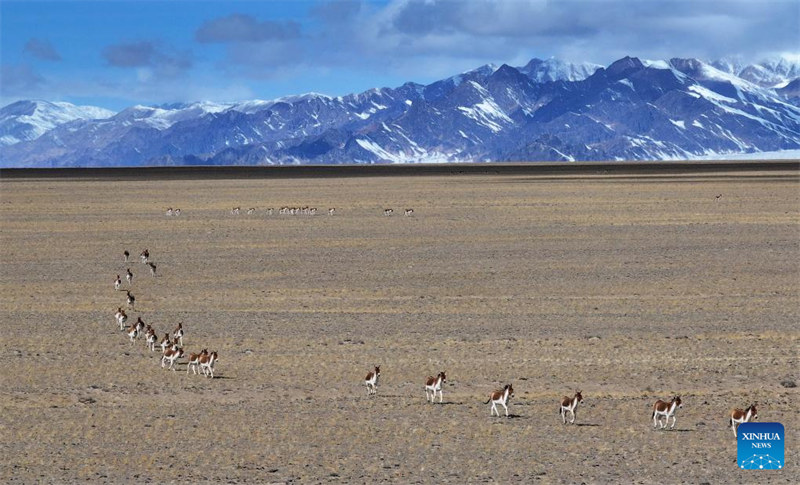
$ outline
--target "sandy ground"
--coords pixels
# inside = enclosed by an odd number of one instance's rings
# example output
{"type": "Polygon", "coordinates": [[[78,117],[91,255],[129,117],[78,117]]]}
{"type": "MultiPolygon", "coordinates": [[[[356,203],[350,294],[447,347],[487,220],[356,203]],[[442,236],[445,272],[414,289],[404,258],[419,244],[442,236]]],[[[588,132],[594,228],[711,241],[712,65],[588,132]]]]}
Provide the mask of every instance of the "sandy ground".
{"type": "Polygon", "coordinates": [[[800,176],[795,172],[652,176],[456,176],[218,180],[5,180],[1,182],[0,373],[0,482],[219,482],[464,483],[469,482],[798,483],[798,390],[781,386],[781,380],[797,381],[800,332],[800,176]],[[185,359],[176,373],[159,368],[159,355],[133,344],[115,326],[113,313],[126,302],[112,280],[131,267],[137,315],[163,333],[183,321],[189,353],[205,347],[219,352],[215,380],[186,374],[185,359]],[[781,421],[787,428],[786,470],[758,473],[736,469],[736,441],[727,423],[728,410],[758,401],[760,421],[781,421]],[[675,431],[653,431],[651,403],[676,394],[684,399],[675,431]],[[511,418],[489,417],[488,393],[512,382],[511,418]],[[575,427],[561,425],[558,399],[578,388],[584,392],[575,427]],[[425,376],[447,372],[443,405],[425,404],[423,387],[425,376]],[[267,216],[266,207],[317,206],[324,214],[313,216],[267,216]],[[154,279],[140,262],[122,263],[124,248],[135,257],[146,246],[161,275],[154,279]],[[376,364],[382,371],[377,396],[367,398],[362,378],[376,364]],[[232,206],[257,207],[256,215],[230,216],[232,206]],[[182,208],[180,218],[163,216],[168,206],[182,208]]]}

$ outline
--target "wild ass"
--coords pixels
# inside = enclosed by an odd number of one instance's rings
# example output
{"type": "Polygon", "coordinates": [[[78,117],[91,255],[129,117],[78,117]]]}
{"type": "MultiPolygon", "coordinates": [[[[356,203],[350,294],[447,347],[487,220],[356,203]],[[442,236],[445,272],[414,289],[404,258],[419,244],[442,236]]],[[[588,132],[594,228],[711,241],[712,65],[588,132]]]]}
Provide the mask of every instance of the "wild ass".
{"type": "Polygon", "coordinates": [[[430,376],[427,377],[425,387],[426,399],[426,403],[429,399],[431,403],[434,403],[435,398],[437,391],[440,396],[440,404],[443,400],[443,393],[442,388],[444,383],[446,383],[446,375],[444,371],[441,371],[436,377],[430,376]],[[430,393],[430,399],[428,398],[430,393]]]}
{"type": "Polygon", "coordinates": [[[679,396],[676,396],[669,402],[658,400],[654,403],[652,416],[654,424],[654,429],[658,424],[660,429],[664,429],[669,423],[670,416],[673,420],[673,423],[670,429],[674,429],[676,422],[676,418],[675,414],[677,409],[682,407],[682,402],[679,396]],[[666,417],[665,423],[661,425],[661,415],[666,417]]]}
{"type": "Polygon", "coordinates": [[[515,393],[511,384],[506,384],[502,390],[497,390],[491,393],[489,399],[484,404],[492,403],[491,410],[492,417],[496,413],[499,418],[500,415],[496,407],[497,403],[501,405],[505,408],[506,417],[508,417],[508,409],[507,405],[509,400],[515,393]]]}
{"type": "Polygon", "coordinates": [[[571,398],[567,396],[564,396],[561,401],[560,408],[560,413],[563,421],[563,425],[567,423],[567,412],[571,413],[572,417],[570,421],[570,425],[574,423],[576,416],[575,411],[579,403],[583,404],[583,398],[580,390],[576,390],[575,395],[571,398]]]}

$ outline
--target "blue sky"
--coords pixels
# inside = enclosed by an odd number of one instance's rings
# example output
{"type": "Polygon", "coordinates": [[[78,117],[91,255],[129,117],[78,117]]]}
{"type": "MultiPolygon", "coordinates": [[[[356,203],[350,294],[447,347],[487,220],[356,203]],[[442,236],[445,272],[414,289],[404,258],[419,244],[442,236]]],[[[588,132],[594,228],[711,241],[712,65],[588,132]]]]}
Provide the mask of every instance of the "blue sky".
{"type": "Polygon", "coordinates": [[[532,57],[554,57],[577,62],[588,61],[605,65],[627,54],[649,59],[688,57],[711,59],[737,54],[749,62],[780,53],[800,52],[800,0],[510,0],[260,1],[122,1],[72,1],[0,1],[0,105],[31,98],[95,105],[117,110],[136,104],[155,104],[204,100],[223,102],[257,98],[266,99],[307,92],[340,95],[383,86],[398,86],[407,81],[426,83],[488,63],[523,65],[532,57]]]}

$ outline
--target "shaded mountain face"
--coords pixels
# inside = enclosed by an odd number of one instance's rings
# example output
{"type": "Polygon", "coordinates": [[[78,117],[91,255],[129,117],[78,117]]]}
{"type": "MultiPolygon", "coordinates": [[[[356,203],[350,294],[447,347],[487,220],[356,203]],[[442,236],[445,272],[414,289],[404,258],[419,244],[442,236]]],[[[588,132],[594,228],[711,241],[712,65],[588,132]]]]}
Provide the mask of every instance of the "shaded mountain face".
{"type": "MultiPolygon", "coordinates": [[[[730,153],[800,149],[800,109],[797,105],[797,79],[777,87],[765,87],[738,76],[747,66],[719,68],[696,59],[672,59],[668,61],[645,61],[627,56],[606,67],[578,65],[535,59],[522,67],[488,65],[425,86],[412,83],[340,97],[310,94],[269,101],[250,101],[234,104],[198,103],[129,108],[105,119],[76,119],[54,127],[34,139],[2,147],[2,166],[50,167],[75,166],[333,164],[414,163],[556,160],[649,160],[684,159],[730,153]]],[[[775,69],[790,75],[793,69],[775,62],[775,69]]]]}

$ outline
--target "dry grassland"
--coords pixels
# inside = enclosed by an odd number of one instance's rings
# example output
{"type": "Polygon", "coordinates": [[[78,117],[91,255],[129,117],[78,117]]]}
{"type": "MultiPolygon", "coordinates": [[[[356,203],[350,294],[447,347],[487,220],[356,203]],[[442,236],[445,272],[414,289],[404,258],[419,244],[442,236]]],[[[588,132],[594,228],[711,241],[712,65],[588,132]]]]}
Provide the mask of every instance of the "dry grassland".
{"type": "Polygon", "coordinates": [[[216,180],[5,180],[1,182],[0,376],[0,482],[218,482],[464,483],[469,482],[798,483],[798,393],[780,382],[798,379],[800,295],[800,176],[795,171],[654,176],[457,176],[216,180]],[[215,380],[163,369],[141,341],[132,347],[112,318],[125,296],[111,285],[127,266],[133,270],[137,315],[163,333],[183,321],[187,351],[218,350],[215,380]],[[780,421],[787,427],[786,470],[757,474],[736,469],[736,442],[727,422],[727,411],[758,401],[760,421],[780,421]],[[678,393],[684,398],[674,432],[652,430],[651,403],[678,393]],[[489,417],[488,393],[508,382],[515,387],[510,419],[489,417]],[[578,387],[585,396],[574,427],[561,425],[557,400],[578,387]],[[424,378],[446,370],[444,405],[425,404],[424,378]],[[267,216],[263,210],[284,205],[319,207],[322,216],[267,216]],[[161,276],[153,279],[140,262],[121,263],[124,248],[136,256],[146,246],[161,276]],[[377,396],[367,398],[362,377],[376,364],[383,370],[377,396]],[[259,208],[256,215],[229,215],[235,206],[259,208]],[[168,206],[182,208],[180,218],[163,216],[168,206]],[[401,216],[405,207],[415,208],[413,217],[401,216]],[[395,216],[382,216],[385,207],[394,207],[395,216]]]}

